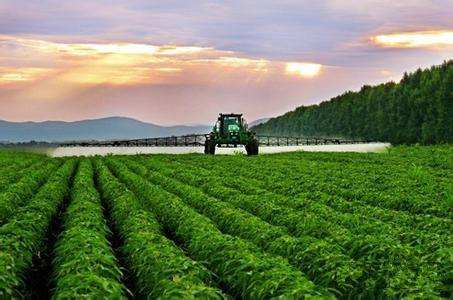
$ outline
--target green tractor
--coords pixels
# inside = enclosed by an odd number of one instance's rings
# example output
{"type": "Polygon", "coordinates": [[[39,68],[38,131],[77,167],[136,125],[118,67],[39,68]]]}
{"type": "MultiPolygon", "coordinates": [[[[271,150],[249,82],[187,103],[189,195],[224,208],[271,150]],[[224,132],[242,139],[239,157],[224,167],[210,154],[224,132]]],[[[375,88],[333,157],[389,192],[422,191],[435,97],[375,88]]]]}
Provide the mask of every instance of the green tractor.
{"type": "Polygon", "coordinates": [[[205,147],[205,154],[215,154],[215,150],[216,146],[222,147],[223,146],[232,147],[237,147],[237,145],[244,145],[248,155],[257,155],[258,153],[259,143],[254,132],[248,130],[248,125],[242,117],[242,114],[220,114],[212,132],[206,136],[205,147]]]}

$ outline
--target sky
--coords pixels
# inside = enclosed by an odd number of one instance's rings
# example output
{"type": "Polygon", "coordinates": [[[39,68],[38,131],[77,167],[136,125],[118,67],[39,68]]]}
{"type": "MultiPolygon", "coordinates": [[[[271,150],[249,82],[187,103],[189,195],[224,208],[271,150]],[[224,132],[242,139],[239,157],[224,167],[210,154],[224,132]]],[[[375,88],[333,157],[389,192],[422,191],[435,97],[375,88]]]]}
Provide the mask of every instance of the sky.
{"type": "Polygon", "coordinates": [[[431,66],[453,58],[453,0],[374,0],[348,1],[344,0],[214,1],[91,0],[87,1],[36,0],[0,0],[0,119],[12,121],[77,120],[113,116],[125,116],[162,125],[213,123],[220,112],[243,112],[249,121],[282,114],[299,106],[318,103],[349,90],[358,90],[363,85],[399,80],[404,72],[431,66]]]}

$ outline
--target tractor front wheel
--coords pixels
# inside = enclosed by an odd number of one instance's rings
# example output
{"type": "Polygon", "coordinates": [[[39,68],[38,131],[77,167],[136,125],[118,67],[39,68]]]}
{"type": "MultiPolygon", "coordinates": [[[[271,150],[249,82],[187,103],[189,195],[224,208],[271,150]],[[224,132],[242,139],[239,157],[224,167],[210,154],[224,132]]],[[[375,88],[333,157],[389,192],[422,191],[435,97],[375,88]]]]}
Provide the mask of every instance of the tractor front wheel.
{"type": "Polygon", "coordinates": [[[205,146],[204,153],[207,154],[214,155],[215,153],[215,148],[216,144],[212,141],[210,140],[206,140],[205,142],[205,146]]]}
{"type": "Polygon", "coordinates": [[[245,146],[247,153],[247,155],[258,155],[259,143],[257,139],[253,140],[245,146]]]}

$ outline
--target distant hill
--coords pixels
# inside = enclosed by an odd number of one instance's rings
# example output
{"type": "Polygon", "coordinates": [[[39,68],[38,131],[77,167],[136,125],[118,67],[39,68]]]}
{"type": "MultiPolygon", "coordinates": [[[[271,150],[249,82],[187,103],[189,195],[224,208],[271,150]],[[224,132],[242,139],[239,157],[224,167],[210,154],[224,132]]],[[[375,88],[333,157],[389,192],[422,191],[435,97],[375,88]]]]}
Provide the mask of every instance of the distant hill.
{"type": "Polygon", "coordinates": [[[131,118],[121,117],[111,117],[105,118],[72,122],[55,121],[35,122],[10,122],[0,120],[0,141],[21,142],[32,141],[46,141],[95,140],[128,139],[154,137],[190,134],[195,133],[202,134],[210,131],[210,126],[182,126],[160,126],[155,124],[142,122],[131,118]]]}
{"type": "Polygon", "coordinates": [[[256,126],[252,129],[260,134],[330,137],[360,138],[372,140],[390,142],[394,144],[408,144],[419,143],[428,144],[453,142],[453,60],[449,60],[440,65],[423,70],[419,69],[413,73],[409,74],[405,73],[400,83],[391,82],[374,86],[363,86],[361,90],[357,92],[349,91],[328,101],[315,105],[299,107],[281,116],[271,119],[265,123],[256,126]]]}
{"type": "Polygon", "coordinates": [[[252,127],[260,124],[266,123],[270,118],[261,118],[256,120],[255,120],[248,124],[250,126],[248,127],[252,127]]]}

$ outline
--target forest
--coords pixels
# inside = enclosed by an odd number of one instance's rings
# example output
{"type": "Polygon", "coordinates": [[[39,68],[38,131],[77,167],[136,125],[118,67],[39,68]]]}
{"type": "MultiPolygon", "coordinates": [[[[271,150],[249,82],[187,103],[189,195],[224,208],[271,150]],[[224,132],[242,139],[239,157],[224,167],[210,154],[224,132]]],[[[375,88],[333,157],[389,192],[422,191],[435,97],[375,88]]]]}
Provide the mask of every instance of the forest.
{"type": "Polygon", "coordinates": [[[376,141],[389,142],[393,144],[428,144],[451,143],[453,139],[453,60],[449,60],[441,64],[424,70],[419,69],[412,73],[405,73],[400,83],[390,82],[374,86],[365,85],[358,92],[348,91],[320,104],[308,106],[301,106],[281,116],[271,119],[267,122],[253,127],[257,134],[315,137],[336,137],[362,139],[376,141]]]}

